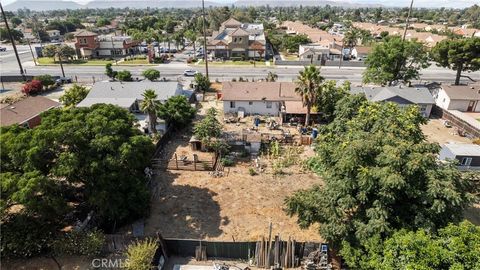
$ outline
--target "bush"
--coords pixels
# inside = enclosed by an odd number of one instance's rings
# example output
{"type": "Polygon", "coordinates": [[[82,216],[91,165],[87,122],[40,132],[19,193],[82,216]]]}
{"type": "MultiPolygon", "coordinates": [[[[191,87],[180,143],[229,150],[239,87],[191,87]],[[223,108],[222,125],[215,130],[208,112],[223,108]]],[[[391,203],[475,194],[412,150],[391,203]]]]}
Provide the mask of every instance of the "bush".
{"type": "Polygon", "coordinates": [[[121,71],[117,72],[116,77],[118,80],[123,81],[132,81],[132,76],[130,72],[126,70],[121,71]]]}
{"type": "Polygon", "coordinates": [[[254,176],[257,175],[257,171],[256,173],[255,169],[251,168],[249,168],[249,174],[250,176],[254,176]]]}
{"type": "Polygon", "coordinates": [[[55,254],[60,255],[76,255],[89,256],[96,255],[100,254],[102,248],[105,242],[105,235],[101,231],[97,230],[83,232],[81,231],[72,231],[65,233],[58,238],[53,242],[53,250],[55,254]]]}
{"type": "Polygon", "coordinates": [[[24,215],[13,215],[15,216],[2,217],[2,233],[0,234],[1,252],[2,259],[5,257],[15,258],[13,257],[22,257],[22,258],[34,256],[46,251],[51,243],[53,239],[54,232],[56,229],[52,224],[36,218],[24,215]]]}
{"type": "Polygon", "coordinates": [[[221,160],[221,164],[226,167],[230,167],[234,165],[234,161],[232,159],[228,158],[222,158],[221,160]]]}
{"type": "Polygon", "coordinates": [[[40,80],[33,80],[30,82],[28,82],[24,84],[22,88],[22,92],[27,95],[37,94],[42,91],[43,86],[40,80]]]}
{"type": "Polygon", "coordinates": [[[155,69],[151,68],[152,69],[148,69],[143,72],[142,75],[146,78],[151,81],[158,80],[156,79],[160,78],[160,71],[159,71],[155,69]]]}
{"type": "Polygon", "coordinates": [[[52,76],[47,74],[43,75],[36,76],[35,75],[34,80],[37,80],[41,82],[42,86],[46,89],[47,89],[51,86],[55,84],[55,82],[52,76]]]}
{"type": "Polygon", "coordinates": [[[59,100],[66,106],[73,106],[77,104],[83,100],[88,95],[89,91],[85,86],[82,86],[75,84],[72,87],[65,91],[64,95],[61,96],[59,100]]]}
{"type": "Polygon", "coordinates": [[[154,239],[148,238],[143,241],[139,241],[133,244],[130,244],[127,249],[126,256],[128,260],[128,265],[127,263],[126,269],[131,270],[149,270],[153,268],[151,264],[157,248],[157,244],[154,239]]]}
{"type": "Polygon", "coordinates": [[[473,140],[473,143],[479,145],[480,145],[480,138],[477,138],[473,140]]]}

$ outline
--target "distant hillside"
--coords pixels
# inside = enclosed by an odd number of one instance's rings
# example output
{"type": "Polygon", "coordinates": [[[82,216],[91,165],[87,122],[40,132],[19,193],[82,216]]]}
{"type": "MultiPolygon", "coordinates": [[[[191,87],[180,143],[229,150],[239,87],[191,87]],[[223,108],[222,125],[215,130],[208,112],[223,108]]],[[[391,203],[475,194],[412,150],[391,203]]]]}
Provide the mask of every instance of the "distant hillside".
{"type": "Polygon", "coordinates": [[[238,0],[234,2],[234,6],[264,6],[268,5],[274,7],[300,6],[298,5],[306,6],[323,6],[327,5],[334,6],[339,6],[351,8],[360,7],[377,7],[383,5],[377,4],[364,4],[358,3],[337,1],[301,0],[274,0],[276,1],[268,0],[238,0]]]}
{"type": "MultiPolygon", "coordinates": [[[[125,8],[125,7],[142,9],[147,7],[154,8],[184,8],[201,7],[201,1],[197,0],[187,0],[183,1],[167,0],[158,0],[152,1],[140,0],[136,1],[128,0],[94,0],[85,5],[89,8],[109,8],[113,7],[118,8],[125,8]]],[[[205,1],[205,6],[219,6],[220,4],[213,2],[205,1]]]]}
{"type": "Polygon", "coordinates": [[[73,1],[43,0],[39,1],[27,0],[18,0],[14,2],[4,6],[4,9],[10,11],[15,11],[19,9],[23,9],[25,8],[36,11],[46,10],[69,9],[76,9],[83,8],[83,6],[73,1]]]}
{"type": "MultiPolygon", "coordinates": [[[[183,1],[167,0],[157,0],[153,1],[141,0],[94,0],[84,5],[82,5],[72,1],[50,0],[18,0],[5,6],[5,10],[14,11],[18,9],[26,8],[37,11],[45,10],[68,9],[93,8],[104,9],[113,7],[118,8],[136,8],[141,9],[149,7],[152,8],[184,8],[201,7],[201,1],[197,0],[187,0],[183,1]]],[[[205,1],[205,7],[216,6],[220,6],[221,4],[211,1],[205,1]]]]}

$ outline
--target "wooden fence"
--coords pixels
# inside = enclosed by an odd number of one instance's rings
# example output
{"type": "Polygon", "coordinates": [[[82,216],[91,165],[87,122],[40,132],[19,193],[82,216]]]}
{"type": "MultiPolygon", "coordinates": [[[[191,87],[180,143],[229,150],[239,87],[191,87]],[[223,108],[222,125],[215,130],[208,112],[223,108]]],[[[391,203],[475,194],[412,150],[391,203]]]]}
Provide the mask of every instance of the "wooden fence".
{"type": "Polygon", "coordinates": [[[216,163],[216,158],[212,156],[212,160],[199,160],[197,155],[194,153],[192,160],[187,157],[180,157],[175,153],[173,159],[164,159],[156,158],[152,160],[152,165],[154,169],[173,170],[201,171],[214,171],[216,163]]]}
{"type": "MultiPolygon", "coordinates": [[[[447,120],[461,132],[466,136],[472,138],[476,138],[480,137],[480,130],[457,115],[456,116],[454,111],[451,112],[443,109],[435,105],[434,105],[432,110],[433,114],[447,120]]],[[[460,112],[457,113],[460,114],[460,112]]]]}

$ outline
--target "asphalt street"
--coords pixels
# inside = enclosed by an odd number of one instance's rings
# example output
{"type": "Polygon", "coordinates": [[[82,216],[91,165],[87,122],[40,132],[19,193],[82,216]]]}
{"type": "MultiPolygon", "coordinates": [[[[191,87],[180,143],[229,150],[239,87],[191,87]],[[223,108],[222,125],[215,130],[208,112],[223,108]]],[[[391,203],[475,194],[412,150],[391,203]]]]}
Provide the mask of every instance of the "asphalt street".
{"type": "MultiPolygon", "coordinates": [[[[304,68],[301,66],[271,66],[273,67],[261,66],[254,67],[253,66],[209,66],[209,75],[212,80],[229,81],[233,78],[256,79],[265,78],[270,70],[277,74],[280,81],[291,81],[297,77],[299,71],[304,68]]],[[[154,66],[114,66],[114,70],[128,70],[132,73],[133,77],[140,77],[143,70],[150,68],[154,68],[160,71],[162,78],[173,79],[184,78],[182,74],[185,69],[193,69],[205,73],[204,65],[196,65],[188,66],[185,60],[187,56],[178,54],[178,60],[172,62],[167,64],[161,64],[154,66]]],[[[105,67],[101,66],[64,65],[66,76],[76,78],[82,82],[104,80],[108,78],[104,75],[105,67]]],[[[47,74],[61,76],[61,71],[59,66],[35,66],[28,45],[19,45],[17,47],[22,63],[23,67],[28,75],[36,75],[47,74]]],[[[336,80],[341,81],[348,80],[354,83],[360,83],[362,78],[362,73],[365,68],[353,67],[321,67],[321,73],[327,80],[336,80]]],[[[436,81],[437,82],[452,82],[455,78],[455,71],[439,67],[433,65],[428,68],[421,71],[421,78],[420,82],[436,81]]],[[[13,50],[10,46],[7,46],[7,52],[0,52],[0,71],[2,75],[20,75],[19,68],[13,50]]],[[[475,80],[480,80],[480,72],[466,73],[475,80]]]]}

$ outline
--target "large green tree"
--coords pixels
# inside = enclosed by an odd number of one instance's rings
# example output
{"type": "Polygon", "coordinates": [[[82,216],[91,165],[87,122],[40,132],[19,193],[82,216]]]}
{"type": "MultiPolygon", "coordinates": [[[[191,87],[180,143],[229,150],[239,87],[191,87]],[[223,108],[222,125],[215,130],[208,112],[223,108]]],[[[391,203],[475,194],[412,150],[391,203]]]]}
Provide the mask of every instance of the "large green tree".
{"type": "Polygon", "coordinates": [[[364,83],[375,83],[383,85],[391,85],[396,82],[410,83],[411,80],[418,79],[420,75],[420,70],[429,67],[428,57],[423,44],[416,41],[403,41],[399,36],[393,36],[391,37],[386,37],[385,41],[374,46],[366,61],[367,68],[363,74],[363,79],[364,83]]]}
{"type": "Polygon", "coordinates": [[[182,95],[177,95],[179,96],[174,96],[169,98],[165,103],[161,104],[157,113],[159,117],[167,122],[167,123],[175,128],[181,128],[185,126],[190,123],[193,119],[195,115],[196,110],[191,106],[186,97],[182,95]]]}
{"type": "Polygon", "coordinates": [[[135,118],[128,111],[112,105],[97,104],[89,108],[53,109],[43,114],[41,124],[34,129],[26,129],[15,126],[3,127],[0,134],[1,158],[0,186],[2,195],[0,202],[2,229],[13,232],[22,232],[12,234],[2,233],[2,255],[27,256],[40,252],[49,245],[48,239],[62,226],[72,225],[76,218],[84,219],[84,216],[74,216],[80,210],[93,210],[98,225],[110,229],[147,214],[149,198],[144,169],[149,165],[154,149],[151,140],[134,127],[135,118]],[[39,230],[32,229],[40,223],[39,230]],[[17,246],[8,245],[15,242],[17,246]]]}
{"type": "Polygon", "coordinates": [[[305,121],[305,126],[309,126],[310,122],[311,107],[314,105],[320,94],[321,89],[320,88],[322,83],[324,79],[320,74],[320,70],[316,67],[313,64],[304,68],[304,70],[300,71],[296,81],[297,86],[295,92],[301,96],[303,104],[307,110],[305,121]]]}
{"type": "Polygon", "coordinates": [[[464,39],[447,39],[437,43],[431,52],[431,57],[440,66],[449,68],[457,71],[456,72],[455,85],[460,85],[460,77],[469,77],[461,74],[466,70],[467,72],[480,70],[480,38],[466,38],[464,39]]]}
{"type": "Polygon", "coordinates": [[[314,223],[320,223],[320,235],[335,247],[342,248],[343,240],[355,247],[374,236],[386,237],[395,230],[403,228],[414,230],[420,228],[435,230],[461,218],[463,209],[468,206],[472,199],[470,182],[463,178],[454,165],[438,163],[437,156],[440,149],[438,144],[427,142],[420,127],[426,121],[420,114],[417,107],[399,108],[395,103],[370,103],[361,96],[352,95],[340,100],[332,123],[321,128],[315,151],[317,155],[309,161],[309,167],[323,178],[325,185],[297,192],[286,201],[289,214],[298,214],[298,221],[301,227],[307,227],[314,223]]]}
{"type": "Polygon", "coordinates": [[[346,244],[342,254],[350,268],[359,270],[366,269],[392,270],[401,269],[422,269],[426,270],[453,269],[480,269],[480,228],[467,221],[464,221],[457,225],[451,223],[446,227],[441,229],[436,233],[420,229],[416,231],[409,231],[404,229],[397,231],[383,241],[378,237],[374,237],[365,242],[365,252],[360,252],[346,244]]]}
{"type": "Polygon", "coordinates": [[[160,78],[160,71],[159,71],[155,69],[151,68],[142,72],[142,75],[146,78],[151,81],[154,81],[160,78]]]}

